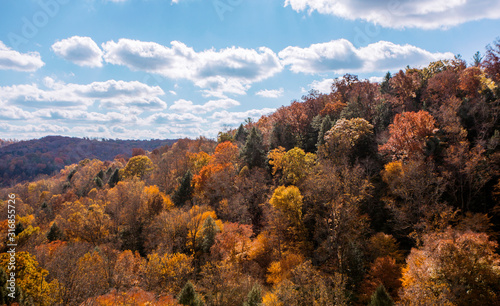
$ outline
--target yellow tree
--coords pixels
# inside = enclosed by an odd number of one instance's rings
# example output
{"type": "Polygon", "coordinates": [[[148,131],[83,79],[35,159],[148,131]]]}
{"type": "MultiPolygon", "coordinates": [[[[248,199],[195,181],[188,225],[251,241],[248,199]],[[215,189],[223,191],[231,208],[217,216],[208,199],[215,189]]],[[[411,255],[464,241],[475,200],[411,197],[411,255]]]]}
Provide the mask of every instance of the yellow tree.
{"type": "Polygon", "coordinates": [[[270,165],[273,167],[272,172],[274,176],[280,169],[283,175],[282,178],[283,183],[288,184],[297,184],[303,181],[303,180],[310,172],[316,161],[316,155],[312,153],[306,153],[300,148],[296,147],[286,152],[283,147],[279,147],[271,151],[268,155],[270,165]]]}
{"type": "Polygon", "coordinates": [[[174,294],[179,292],[191,275],[194,270],[192,266],[193,257],[180,253],[171,254],[167,253],[165,255],[161,256],[156,253],[148,255],[148,259],[144,268],[146,284],[149,289],[159,292],[166,292],[174,294]]]}
{"type": "MultiPolygon", "coordinates": [[[[4,253],[0,254],[0,267],[3,268],[9,277],[11,272],[15,273],[16,285],[22,290],[26,300],[32,299],[33,303],[37,305],[48,306],[56,304],[59,302],[58,295],[58,283],[56,279],[49,283],[46,279],[49,273],[48,271],[38,266],[39,265],[34,256],[27,252],[22,251],[15,254],[15,271],[13,269],[9,269],[11,257],[11,253],[4,253]]],[[[20,292],[16,292],[17,297],[20,292]]]]}
{"type": "Polygon", "coordinates": [[[278,240],[278,252],[281,253],[282,244],[286,241],[292,243],[288,247],[296,248],[300,249],[304,247],[303,243],[305,238],[305,230],[302,218],[302,213],[303,197],[296,186],[291,185],[287,187],[283,186],[278,187],[274,192],[269,202],[276,211],[276,218],[272,221],[275,234],[278,240]]]}
{"type": "Polygon", "coordinates": [[[136,177],[143,178],[145,175],[150,173],[153,169],[153,164],[149,157],[142,155],[138,155],[140,156],[135,156],[130,159],[127,163],[122,173],[122,177],[126,179],[136,177]]]}

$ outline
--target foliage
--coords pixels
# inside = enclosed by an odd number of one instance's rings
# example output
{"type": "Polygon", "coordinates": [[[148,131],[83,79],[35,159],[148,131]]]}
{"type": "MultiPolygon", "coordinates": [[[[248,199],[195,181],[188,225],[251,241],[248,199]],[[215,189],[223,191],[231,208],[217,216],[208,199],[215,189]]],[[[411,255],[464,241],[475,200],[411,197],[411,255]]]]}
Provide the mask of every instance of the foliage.
{"type": "Polygon", "coordinates": [[[426,235],[422,247],[412,250],[407,259],[407,264],[403,271],[402,283],[403,283],[402,301],[406,303],[419,303],[449,305],[493,305],[499,302],[500,282],[500,256],[494,252],[498,244],[489,240],[487,235],[482,233],[462,232],[450,230],[440,233],[434,233],[426,235]]]}
{"type": "Polygon", "coordinates": [[[146,174],[150,173],[153,169],[152,170],[153,163],[148,157],[143,155],[138,155],[140,156],[135,156],[130,159],[127,164],[123,170],[123,175],[122,175],[125,179],[135,177],[143,178],[146,174]]]}

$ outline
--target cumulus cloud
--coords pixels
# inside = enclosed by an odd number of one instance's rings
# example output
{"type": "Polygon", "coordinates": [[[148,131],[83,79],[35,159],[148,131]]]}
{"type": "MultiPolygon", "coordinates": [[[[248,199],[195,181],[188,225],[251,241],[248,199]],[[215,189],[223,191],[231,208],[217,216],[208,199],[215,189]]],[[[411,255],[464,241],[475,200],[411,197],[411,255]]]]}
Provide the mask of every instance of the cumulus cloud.
{"type": "Polygon", "coordinates": [[[250,118],[257,120],[263,115],[267,115],[277,110],[273,108],[264,108],[262,109],[254,109],[242,112],[232,112],[224,111],[216,112],[209,117],[216,120],[216,124],[220,126],[226,126],[228,125],[233,126],[241,124],[245,119],[250,118]]]}
{"type": "Polygon", "coordinates": [[[72,36],[74,37],[61,40],[57,42],[52,45],[52,51],[59,56],[80,66],[97,67],[102,67],[102,58],[103,52],[93,40],[89,37],[72,36]]]}
{"type": "Polygon", "coordinates": [[[284,92],[284,89],[282,88],[278,89],[272,90],[261,90],[256,93],[256,95],[268,98],[278,98],[282,96],[284,92]]]}
{"type": "Polygon", "coordinates": [[[314,81],[310,84],[309,85],[310,88],[326,94],[330,93],[332,91],[331,88],[332,85],[335,80],[336,79],[331,78],[327,78],[320,81],[316,80],[314,81]]]}
{"type": "Polygon", "coordinates": [[[163,90],[157,86],[152,87],[137,81],[126,82],[122,81],[110,80],[103,82],[94,82],[86,85],[76,84],[67,84],[59,82],[47,77],[44,81],[46,88],[41,88],[36,84],[26,84],[0,87],[0,99],[10,104],[21,105],[36,108],[51,108],[56,107],[85,108],[97,102],[102,107],[110,108],[144,110],[154,110],[165,109],[167,105],[158,96],[164,95],[163,90]]]}
{"type": "Polygon", "coordinates": [[[45,135],[48,133],[62,133],[69,132],[70,129],[67,127],[57,125],[40,123],[42,124],[29,124],[17,125],[5,123],[0,123],[0,131],[8,133],[10,132],[19,133],[44,133],[45,135]]]}
{"type": "Polygon", "coordinates": [[[395,28],[418,28],[427,29],[446,28],[454,26],[470,21],[484,19],[496,19],[500,18],[500,2],[496,0],[481,0],[480,2],[473,0],[411,0],[401,1],[397,0],[389,1],[357,0],[285,0],[284,7],[290,6],[294,10],[298,12],[307,11],[311,13],[316,10],[319,13],[332,15],[351,20],[359,19],[378,24],[384,27],[395,28]]]}
{"type": "Polygon", "coordinates": [[[399,69],[407,65],[414,66],[421,66],[440,59],[449,59],[455,56],[451,53],[432,53],[423,49],[410,45],[400,45],[385,41],[380,41],[361,48],[357,48],[349,41],[345,39],[340,39],[324,43],[314,44],[306,48],[294,47],[290,46],[279,52],[279,56],[282,60],[283,64],[289,66],[292,71],[312,74],[319,73],[333,72],[340,74],[350,72],[368,72],[383,71],[399,69]]]}
{"type": "Polygon", "coordinates": [[[262,47],[257,50],[234,47],[219,50],[211,49],[198,52],[182,43],[177,41],[171,41],[171,48],[152,42],[148,42],[126,39],[121,39],[117,42],[110,41],[103,44],[104,58],[108,63],[126,66],[133,70],[159,74],[172,79],[186,79],[190,80],[199,87],[205,89],[207,95],[222,97],[227,93],[243,95],[250,88],[251,84],[268,78],[281,71],[282,66],[276,54],[268,48],[262,47]]]}
{"type": "Polygon", "coordinates": [[[31,72],[35,71],[44,66],[44,62],[41,59],[41,55],[37,52],[23,53],[13,50],[5,45],[1,40],[0,43],[0,70],[15,70],[20,71],[31,72]]]}
{"type": "Polygon", "coordinates": [[[182,99],[175,101],[173,105],[169,109],[178,112],[202,114],[213,111],[216,109],[227,109],[241,104],[237,101],[232,99],[226,98],[227,99],[211,100],[206,103],[202,105],[194,105],[192,101],[187,101],[189,100],[182,99]]]}
{"type": "Polygon", "coordinates": [[[14,106],[4,106],[0,105],[0,119],[3,120],[28,120],[34,118],[34,115],[18,107],[14,106]]]}

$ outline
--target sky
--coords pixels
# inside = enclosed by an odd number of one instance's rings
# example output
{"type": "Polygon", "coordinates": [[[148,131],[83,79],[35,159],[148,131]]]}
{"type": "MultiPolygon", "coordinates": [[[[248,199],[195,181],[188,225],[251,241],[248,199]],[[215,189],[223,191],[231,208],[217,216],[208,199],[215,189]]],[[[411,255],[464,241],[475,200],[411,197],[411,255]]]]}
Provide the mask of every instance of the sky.
{"type": "Polygon", "coordinates": [[[349,73],[377,83],[388,71],[394,73],[407,66],[424,67],[430,62],[459,55],[469,63],[477,50],[484,54],[487,46],[500,36],[500,1],[495,0],[153,0],[1,0],[0,5],[0,138],[24,140],[53,135],[123,139],[159,139],[203,136],[215,139],[218,132],[236,127],[248,118],[257,119],[306,95],[312,89],[328,93],[333,80],[349,73]]]}

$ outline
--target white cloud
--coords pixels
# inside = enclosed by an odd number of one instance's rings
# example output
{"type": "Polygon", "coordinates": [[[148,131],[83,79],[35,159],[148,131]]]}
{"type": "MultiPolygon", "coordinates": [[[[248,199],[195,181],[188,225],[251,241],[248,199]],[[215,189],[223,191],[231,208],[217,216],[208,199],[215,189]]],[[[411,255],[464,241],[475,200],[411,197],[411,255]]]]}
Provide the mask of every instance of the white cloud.
{"type": "Polygon", "coordinates": [[[59,56],[80,66],[97,67],[102,67],[102,58],[103,52],[93,40],[89,37],[74,36],[57,42],[52,45],[52,50],[59,56]]]}
{"type": "Polygon", "coordinates": [[[42,124],[30,124],[16,125],[4,123],[0,123],[0,131],[4,132],[27,133],[33,132],[40,133],[44,133],[45,136],[47,132],[48,133],[62,133],[69,132],[70,129],[67,127],[57,125],[40,123],[42,124]]]}
{"type": "Polygon", "coordinates": [[[335,79],[329,78],[319,81],[315,80],[310,84],[309,85],[310,88],[316,90],[317,90],[322,93],[328,94],[332,92],[331,87],[335,79]]]}
{"type": "Polygon", "coordinates": [[[127,115],[122,113],[114,112],[103,113],[93,112],[88,112],[80,110],[71,110],[49,109],[43,109],[32,113],[32,116],[45,120],[58,120],[65,121],[73,123],[75,122],[94,123],[105,123],[109,124],[114,123],[135,123],[139,122],[137,116],[133,115],[127,115]]]}
{"type": "Polygon", "coordinates": [[[361,48],[356,48],[352,43],[345,39],[340,39],[324,43],[314,44],[306,48],[294,47],[287,47],[279,53],[279,57],[282,58],[282,63],[289,66],[292,71],[312,74],[319,73],[333,72],[339,74],[347,73],[385,71],[399,69],[407,65],[414,66],[426,65],[430,62],[442,59],[448,59],[453,58],[453,53],[432,53],[423,49],[410,45],[400,45],[385,41],[380,41],[361,48]]]}
{"type": "Polygon", "coordinates": [[[217,125],[222,126],[228,125],[233,126],[241,124],[245,119],[250,118],[257,120],[263,115],[267,115],[277,110],[273,108],[265,108],[263,109],[254,109],[242,112],[230,112],[226,111],[216,112],[209,118],[217,120],[216,123],[217,125]]]}
{"type": "Polygon", "coordinates": [[[41,55],[37,52],[23,53],[13,50],[8,47],[0,40],[0,70],[13,70],[31,72],[35,71],[44,66],[44,62],[41,59],[41,55]]]}
{"type": "Polygon", "coordinates": [[[144,110],[154,110],[165,109],[168,105],[157,96],[165,95],[163,91],[159,86],[151,87],[145,84],[135,81],[128,82],[122,81],[110,80],[103,82],[95,82],[85,85],[57,82],[52,79],[47,77],[44,82],[47,89],[40,88],[35,84],[28,84],[0,87],[0,99],[10,104],[14,104],[37,108],[69,107],[70,108],[85,108],[97,102],[103,107],[110,108],[116,108],[124,110],[130,109],[139,111],[144,110]]]}
{"type": "Polygon", "coordinates": [[[104,59],[109,63],[117,65],[124,65],[133,70],[159,74],[172,79],[186,79],[190,80],[199,87],[205,89],[206,95],[224,97],[224,93],[229,93],[243,95],[250,88],[251,84],[268,78],[281,71],[282,66],[276,54],[268,48],[262,47],[257,50],[234,47],[219,50],[211,49],[198,52],[182,43],[177,41],[171,41],[171,48],[152,42],[148,42],[126,39],[121,39],[117,42],[109,41],[102,45],[105,52],[104,59]]]}
{"type": "Polygon", "coordinates": [[[282,88],[275,90],[261,90],[256,93],[256,95],[268,98],[278,98],[282,96],[284,92],[284,89],[282,88]]]}
{"type": "Polygon", "coordinates": [[[380,83],[384,81],[384,77],[372,76],[373,77],[369,77],[368,80],[369,81],[372,83],[380,83]]]}
{"type": "Polygon", "coordinates": [[[470,21],[484,19],[496,19],[500,18],[500,2],[496,0],[410,0],[402,1],[398,0],[386,1],[360,0],[285,0],[284,5],[285,7],[289,6],[297,12],[306,11],[311,12],[316,11],[322,14],[328,14],[351,20],[359,19],[378,24],[384,27],[395,28],[420,28],[427,29],[446,28],[464,23],[470,21]]]}
{"type": "Polygon", "coordinates": [[[186,125],[199,124],[207,122],[206,120],[201,117],[194,115],[190,113],[179,114],[165,113],[157,113],[145,119],[145,123],[146,122],[150,124],[166,124],[169,126],[179,126],[186,125]]]}
{"type": "Polygon", "coordinates": [[[0,119],[3,120],[29,120],[33,118],[34,118],[33,114],[15,106],[4,106],[0,105],[0,119]]]}
{"type": "Polygon", "coordinates": [[[227,99],[211,100],[206,103],[202,105],[194,105],[192,101],[189,101],[182,99],[175,101],[173,105],[169,109],[177,112],[192,113],[202,114],[213,111],[220,108],[225,109],[240,105],[238,101],[231,99],[227,99]]]}

